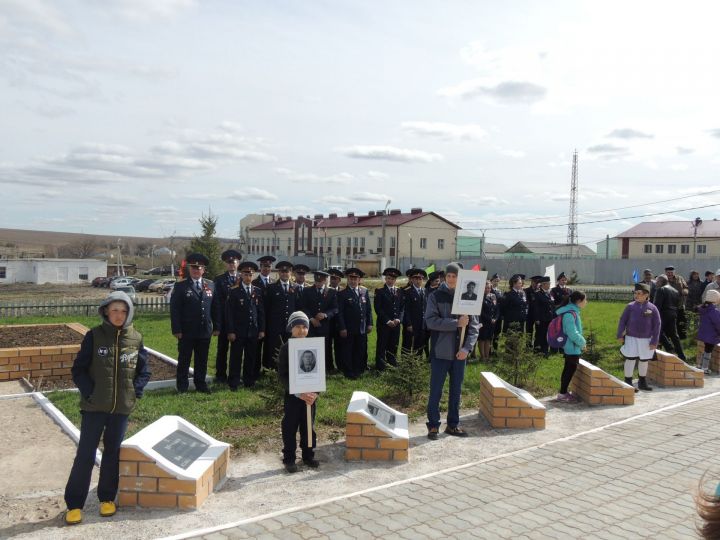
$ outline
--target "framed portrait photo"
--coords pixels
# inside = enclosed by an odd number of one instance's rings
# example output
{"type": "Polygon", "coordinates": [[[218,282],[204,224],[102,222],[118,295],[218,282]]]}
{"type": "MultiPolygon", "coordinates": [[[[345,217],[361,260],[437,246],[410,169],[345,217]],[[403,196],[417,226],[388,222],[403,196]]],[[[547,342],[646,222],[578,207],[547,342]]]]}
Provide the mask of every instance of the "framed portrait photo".
{"type": "Polygon", "coordinates": [[[482,308],[485,284],[487,279],[488,271],[478,271],[459,269],[452,309],[452,314],[457,315],[480,315],[482,308]]]}
{"type": "Polygon", "coordinates": [[[309,392],[322,392],[326,390],[325,364],[325,340],[321,337],[313,338],[291,338],[288,342],[289,364],[289,390],[291,394],[297,394],[309,392]]]}

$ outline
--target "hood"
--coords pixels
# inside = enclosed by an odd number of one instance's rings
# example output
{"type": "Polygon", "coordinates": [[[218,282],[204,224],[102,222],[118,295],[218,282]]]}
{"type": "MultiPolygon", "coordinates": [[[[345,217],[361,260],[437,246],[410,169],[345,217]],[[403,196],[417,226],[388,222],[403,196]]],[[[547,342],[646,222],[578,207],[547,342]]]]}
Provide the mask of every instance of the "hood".
{"type": "Polygon", "coordinates": [[[127,294],[121,291],[112,291],[101,303],[98,308],[98,312],[102,319],[109,324],[107,317],[105,316],[103,308],[115,301],[123,301],[128,307],[128,316],[122,328],[127,328],[132,324],[134,313],[134,307],[133,303],[127,294]]]}
{"type": "Polygon", "coordinates": [[[568,312],[573,311],[578,312],[579,314],[579,309],[577,305],[573,303],[569,303],[566,305],[561,307],[556,310],[556,315],[561,315],[568,312]]]}

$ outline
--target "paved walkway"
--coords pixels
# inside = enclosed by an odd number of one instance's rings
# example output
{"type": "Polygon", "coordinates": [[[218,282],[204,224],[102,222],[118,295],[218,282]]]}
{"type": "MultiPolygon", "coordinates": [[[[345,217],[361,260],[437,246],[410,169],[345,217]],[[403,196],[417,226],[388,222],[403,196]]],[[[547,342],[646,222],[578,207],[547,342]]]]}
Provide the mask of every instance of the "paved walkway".
{"type": "Polygon", "coordinates": [[[502,538],[525,539],[565,538],[601,539],[644,538],[682,539],[697,538],[693,496],[700,478],[708,469],[717,474],[720,470],[720,424],[717,420],[720,396],[713,396],[530,449],[375,489],[306,508],[276,513],[268,517],[251,520],[244,524],[201,536],[207,539],[244,538],[280,538],[284,540],[319,538],[345,539],[404,538],[502,538]]]}

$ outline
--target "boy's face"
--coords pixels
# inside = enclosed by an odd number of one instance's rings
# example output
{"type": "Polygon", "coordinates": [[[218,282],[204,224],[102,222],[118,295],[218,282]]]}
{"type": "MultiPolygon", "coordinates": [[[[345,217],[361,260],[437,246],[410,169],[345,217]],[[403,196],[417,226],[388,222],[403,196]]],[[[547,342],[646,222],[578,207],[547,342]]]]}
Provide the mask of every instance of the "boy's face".
{"type": "Polygon", "coordinates": [[[645,291],[641,290],[635,290],[634,293],[634,299],[639,302],[643,303],[647,301],[649,299],[649,295],[650,294],[645,291]]]}
{"type": "Polygon", "coordinates": [[[394,286],[397,278],[394,276],[388,275],[386,276],[385,277],[385,283],[390,287],[394,286]]]}
{"type": "Polygon", "coordinates": [[[291,336],[294,338],[304,338],[307,336],[308,332],[308,327],[305,326],[301,324],[292,327],[291,332],[291,336]]]}
{"type": "Polygon", "coordinates": [[[122,301],[114,301],[105,307],[105,313],[110,323],[117,328],[122,328],[127,319],[128,313],[128,306],[122,301]]]}
{"type": "Polygon", "coordinates": [[[457,282],[457,274],[451,273],[446,273],[445,277],[445,281],[447,285],[450,289],[455,289],[457,282]]]}

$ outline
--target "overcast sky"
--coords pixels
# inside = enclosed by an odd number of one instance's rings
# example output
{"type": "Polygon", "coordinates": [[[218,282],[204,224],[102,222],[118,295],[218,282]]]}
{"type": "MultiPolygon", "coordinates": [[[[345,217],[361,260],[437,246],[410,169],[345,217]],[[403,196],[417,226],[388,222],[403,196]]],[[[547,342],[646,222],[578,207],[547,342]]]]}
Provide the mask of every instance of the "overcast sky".
{"type": "Polygon", "coordinates": [[[717,28],[720,2],[483,2],[423,1],[59,0],[0,0],[0,100],[2,104],[0,180],[4,201],[0,227],[145,236],[189,235],[199,232],[198,218],[209,209],[219,217],[219,234],[236,237],[240,217],[251,212],[275,212],[287,215],[379,210],[391,199],[390,208],[432,210],[495,242],[566,241],[573,149],[579,153],[579,238],[590,246],[641,221],[717,217],[719,206],[681,210],[720,203],[718,172],[720,164],[720,41],[717,28]],[[583,225],[587,220],[624,219],[583,225]],[[650,218],[630,217],[668,211],[650,218]]]}

